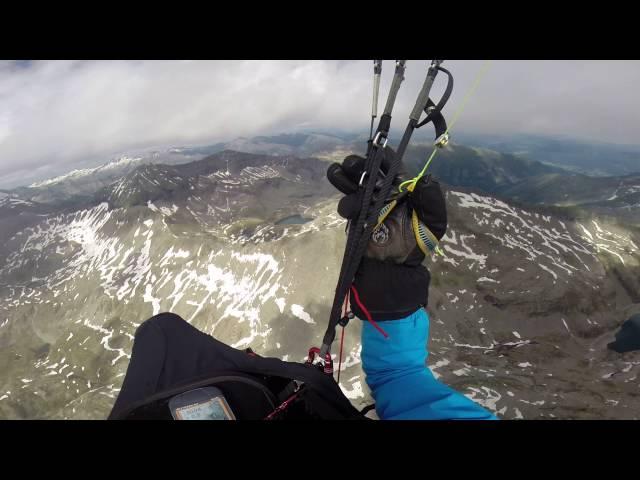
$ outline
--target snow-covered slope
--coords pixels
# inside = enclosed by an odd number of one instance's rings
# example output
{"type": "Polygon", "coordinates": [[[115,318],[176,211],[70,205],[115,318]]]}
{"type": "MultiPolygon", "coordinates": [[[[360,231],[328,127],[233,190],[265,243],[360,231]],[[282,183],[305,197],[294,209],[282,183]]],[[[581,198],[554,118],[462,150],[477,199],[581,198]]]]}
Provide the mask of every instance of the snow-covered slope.
{"type": "Polygon", "coordinates": [[[77,169],[63,175],[31,184],[28,188],[38,188],[58,184],[65,181],[79,180],[87,176],[116,171],[121,172],[124,167],[136,166],[140,162],[141,158],[140,157],[134,158],[125,156],[116,160],[94,168],[86,169],[77,169]]]}

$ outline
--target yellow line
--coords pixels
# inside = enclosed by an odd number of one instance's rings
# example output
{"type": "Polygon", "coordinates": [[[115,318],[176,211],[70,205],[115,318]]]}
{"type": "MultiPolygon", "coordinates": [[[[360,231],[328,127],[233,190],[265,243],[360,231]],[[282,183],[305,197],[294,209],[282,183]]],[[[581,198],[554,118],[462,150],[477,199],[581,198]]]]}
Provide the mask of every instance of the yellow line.
{"type": "MultiPolygon", "coordinates": [[[[486,60],[476,77],[473,84],[467,92],[460,106],[454,115],[453,119],[447,128],[444,135],[448,135],[449,132],[458,120],[467,103],[479,85],[480,82],[488,70],[490,64],[490,60],[486,60]]],[[[438,147],[436,146],[432,152],[420,173],[412,179],[402,182],[399,186],[399,192],[403,191],[405,185],[409,191],[413,191],[417,183],[426,172],[436,154],[438,147]]]]}

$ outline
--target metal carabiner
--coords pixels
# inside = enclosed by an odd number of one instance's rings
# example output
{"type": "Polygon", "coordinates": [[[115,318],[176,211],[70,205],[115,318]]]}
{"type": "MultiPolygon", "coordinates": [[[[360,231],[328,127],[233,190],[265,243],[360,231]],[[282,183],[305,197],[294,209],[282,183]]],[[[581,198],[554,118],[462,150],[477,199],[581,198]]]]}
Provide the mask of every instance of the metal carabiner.
{"type": "Polygon", "coordinates": [[[388,139],[385,135],[384,139],[384,143],[382,144],[379,143],[379,140],[382,134],[382,132],[378,131],[373,141],[373,144],[379,147],[385,148],[387,144],[388,140],[388,139]]]}
{"type": "Polygon", "coordinates": [[[446,132],[443,134],[434,141],[434,146],[438,147],[439,148],[443,148],[448,145],[449,141],[449,134],[446,132]]]}
{"type": "Polygon", "coordinates": [[[367,172],[365,171],[364,170],[359,181],[358,186],[361,187],[363,185],[365,177],[366,177],[367,172]]]}

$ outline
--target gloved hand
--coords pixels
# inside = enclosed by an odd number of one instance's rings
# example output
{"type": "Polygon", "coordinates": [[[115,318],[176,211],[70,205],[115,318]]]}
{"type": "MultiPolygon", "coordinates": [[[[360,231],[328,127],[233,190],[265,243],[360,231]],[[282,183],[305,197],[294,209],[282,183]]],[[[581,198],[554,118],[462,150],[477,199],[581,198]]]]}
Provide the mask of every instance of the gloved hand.
{"type": "MultiPolygon", "coordinates": [[[[445,199],[439,183],[429,174],[418,181],[413,191],[407,194],[409,206],[417,213],[419,218],[434,234],[440,240],[446,232],[447,224],[447,216],[445,199]]],[[[352,219],[357,216],[359,205],[358,185],[362,177],[365,165],[365,158],[357,155],[348,155],[341,164],[335,162],[328,167],[327,176],[332,185],[345,194],[338,206],[338,212],[343,218],[352,219]]],[[[386,175],[392,162],[395,158],[395,153],[391,147],[385,148],[381,169],[386,175]]],[[[403,162],[393,183],[395,191],[406,175],[403,162]]]]}
{"type": "MultiPolygon", "coordinates": [[[[358,216],[361,200],[362,189],[357,188],[360,182],[365,168],[365,158],[357,155],[349,155],[343,160],[342,164],[334,163],[329,166],[327,173],[327,177],[335,188],[346,195],[340,201],[338,205],[338,212],[342,217],[350,220],[354,219],[358,216]]],[[[380,170],[382,174],[378,173],[379,177],[378,182],[381,182],[388,171],[395,158],[395,151],[387,146],[383,151],[383,157],[380,170]]],[[[394,179],[392,191],[397,191],[397,187],[403,179],[404,173],[404,166],[402,163],[400,168],[394,179]]],[[[377,192],[374,190],[374,200],[377,192]]]]}
{"type": "MultiPolygon", "coordinates": [[[[420,179],[411,192],[406,191],[398,197],[398,187],[405,176],[403,163],[399,170],[394,180],[390,196],[386,200],[386,204],[393,198],[398,198],[399,202],[378,228],[373,232],[370,243],[365,255],[381,261],[390,260],[398,264],[405,264],[409,266],[416,266],[422,263],[427,252],[433,250],[446,231],[447,225],[447,217],[445,199],[439,184],[429,175],[420,179]],[[412,222],[413,210],[422,224],[417,225],[412,222]]],[[[327,172],[327,177],[334,186],[345,195],[338,204],[338,213],[344,218],[352,220],[358,217],[363,189],[357,187],[365,169],[365,158],[357,155],[350,155],[345,158],[341,164],[335,163],[330,166],[327,172]]],[[[381,182],[395,158],[395,152],[387,147],[383,152],[384,156],[381,165],[379,178],[381,182]]]]}
{"type": "Polygon", "coordinates": [[[430,174],[421,178],[417,183],[413,191],[408,194],[408,203],[411,209],[415,210],[419,218],[435,236],[439,241],[445,235],[447,227],[447,214],[445,197],[438,182],[430,174]]]}
{"type": "MultiPolygon", "coordinates": [[[[428,300],[429,273],[422,263],[425,256],[417,244],[411,224],[411,213],[414,208],[419,218],[438,240],[444,235],[447,225],[445,199],[438,182],[429,176],[418,180],[413,192],[405,194],[403,201],[394,209],[381,226],[374,233],[354,280],[354,285],[360,293],[360,297],[369,310],[374,320],[388,320],[401,318],[426,305],[428,300]]],[[[329,168],[327,174],[329,180],[345,196],[339,201],[338,212],[344,219],[355,219],[359,212],[362,189],[357,188],[364,170],[365,158],[351,154],[343,160],[342,164],[334,163],[329,168]]],[[[396,153],[387,146],[381,169],[386,174],[396,153]]],[[[404,165],[394,180],[393,194],[397,194],[399,185],[404,179],[404,165]]],[[[365,317],[358,307],[352,304],[353,311],[360,319],[365,317]]]]}

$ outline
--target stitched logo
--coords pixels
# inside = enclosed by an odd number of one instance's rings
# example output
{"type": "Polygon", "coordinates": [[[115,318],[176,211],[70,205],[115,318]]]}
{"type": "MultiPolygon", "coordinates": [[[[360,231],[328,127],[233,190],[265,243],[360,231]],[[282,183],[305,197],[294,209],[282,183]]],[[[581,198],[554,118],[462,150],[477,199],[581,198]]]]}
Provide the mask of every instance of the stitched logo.
{"type": "Polygon", "coordinates": [[[372,240],[375,244],[380,245],[385,245],[389,240],[389,230],[387,226],[383,223],[373,231],[372,236],[372,240]]]}

